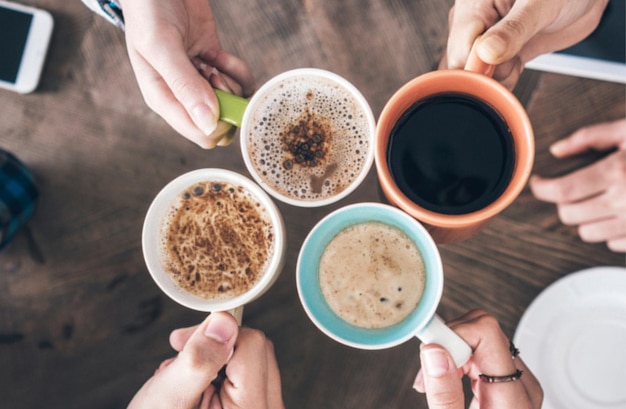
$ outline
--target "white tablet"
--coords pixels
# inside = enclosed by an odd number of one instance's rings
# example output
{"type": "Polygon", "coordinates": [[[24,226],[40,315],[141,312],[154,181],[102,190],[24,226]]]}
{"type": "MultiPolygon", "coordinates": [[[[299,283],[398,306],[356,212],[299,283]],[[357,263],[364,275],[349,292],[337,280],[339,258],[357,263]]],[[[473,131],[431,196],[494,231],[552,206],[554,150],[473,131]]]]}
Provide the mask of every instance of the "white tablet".
{"type": "Polygon", "coordinates": [[[540,56],[526,64],[526,69],[531,69],[557,73],[626,84],[626,34],[625,25],[626,15],[625,6],[626,0],[610,0],[598,27],[591,35],[581,42],[571,47],[561,51],[540,56]]]}

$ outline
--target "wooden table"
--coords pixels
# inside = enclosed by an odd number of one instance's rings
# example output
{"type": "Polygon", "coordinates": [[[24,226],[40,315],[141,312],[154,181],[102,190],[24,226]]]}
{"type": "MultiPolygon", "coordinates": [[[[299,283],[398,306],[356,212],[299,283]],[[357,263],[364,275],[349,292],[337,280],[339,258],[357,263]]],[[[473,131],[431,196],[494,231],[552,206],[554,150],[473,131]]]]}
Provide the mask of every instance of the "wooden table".
{"type": "MultiPolygon", "coordinates": [[[[143,261],[140,240],[143,217],[153,197],[168,181],[185,172],[202,167],[222,167],[246,174],[238,144],[206,152],[178,135],[143,103],[126,54],[123,34],[75,1],[28,1],[51,11],[57,23],[40,89],[26,96],[0,91],[0,147],[14,152],[35,171],[41,191],[38,211],[26,229],[0,254],[0,406],[4,408],[123,408],[162,360],[174,355],[167,342],[170,330],[202,321],[204,314],[185,309],[164,296],[150,278],[143,261]]],[[[352,0],[339,2],[274,0],[270,1],[213,1],[223,46],[249,62],[259,84],[290,68],[309,66],[333,70],[355,84],[370,102],[376,117],[391,94],[405,82],[434,68],[443,50],[447,31],[447,12],[452,0],[394,1],[352,0]]],[[[272,290],[246,308],[244,324],[262,330],[273,340],[282,375],[285,405],[289,408],[426,408],[425,398],[410,388],[420,365],[417,339],[388,350],[369,352],[347,348],[325,337],[307,318],[296,295],[295,262],[301,244],[311,227],[329,211],[352,202],[379,201],[374,170],[356,192],[336,205],[310,210],[278,204],[288,225],[288,253],[284,271],[272,290]]],[[[517,201],[475,238],[459,244],[441,246],[446,282],[439,314],[449,320],[475,307],[493,312],[511,337],[527,305],[549,284],[573,271],[596,265],[624,265],[624,255],[610,252],[604,244],[584,244],[573,229],[559,223],[554,205],[538,202],[526,188],[517,201]]],[[[624,85],[528,71],[515,91],[528,110],[537,135],[536,173],[551,176],[565,173],[595,159],[595,154],[557,161],[546,151],[549,144],[584,125],[625,116],[624,85]]]]}

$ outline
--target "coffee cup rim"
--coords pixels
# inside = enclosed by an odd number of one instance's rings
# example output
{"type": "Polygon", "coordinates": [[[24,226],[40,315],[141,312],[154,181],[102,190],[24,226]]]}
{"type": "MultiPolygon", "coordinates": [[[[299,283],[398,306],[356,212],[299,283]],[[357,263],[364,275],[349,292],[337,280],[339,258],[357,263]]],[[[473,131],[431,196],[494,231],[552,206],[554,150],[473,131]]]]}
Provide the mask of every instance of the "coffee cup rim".
{"type": "Polygon", "coordinates": [[[321,219],[309,233],[302,245],[297,261],[296,278],[298,294],[302,305],[309,318],[324,334],[338,342],[355,348],[372,350],[392,347],[404,342],[415,335],[430,322],[440,301],[443,289],[443,267],[438,249],[428,232],[419,222],[397,208],[384,204],[367,202],[348,205],[334,211],[321,219]],[[401,322],[385,328],[371,329],[356,326],[345,321],[333,312],[322,294],[318,276],[319,260],[328,243],[342,230],[353,225],[371,221],[376,221],[400,228],[418,247],[424,261],[426,272],[425,289],[417,308],[401,322]]]}
{"type": "Polygon", "coordinates": [[[428,224],[446,228],[462,228],[480,223],[493,217],[510,205],[519,195],[524,188],[532,170],[535,150],[534,135],[531,123],[525,109],[516,97],[501,84],[492,78],[482,74],[460,69],[429,72],[419,76],[406,83],[394,93],[385,105],[377,121],[375,148],[375,164],[382,188],[404,211],[428,224]],[[468,213],[455,215],[439,213],[425,208],[415,203],[405,195],[392,179],[387,160],[387,146],[393,126],[405,111],[418,101],[431,96],[448,92],[468,95],[489,105],[501,115],[511,130],[515,148],[515,164],[509,185],[493,202],[481,209],[468,213]],[[460,79],[463,88],[430,90],[428,82],[448,81],[452,79],[460,79]],[[506,112],[495,107],[493,102],[496,98],[509,107],[506,112]],[[409,104],[400,102],[407,95],[413,95],[420,93],[420,98],[413,98],[409,104]],[[492,92],[486,97],[487,92],[492,92]]]}
{"type": "Polygon", "coordinates": [[[153,200],[146,214],[142,231],[142,248],[145,262],[149,273],[157,285],[165,294],[178,303],[193,310],[208,312],[232,310],[252,301],[264,293],[276,280],[282,269],[284,261],[286,246],[286,232],[284,223],[281,213],[269,196],[261,188],[248,178],[233,171],[217,168],[205,168],[191,171],[177,177],[164,186],[153,200]],[[182,191],[195,183],[208,180],[230,183],[244,187],[266,210],[271,220],[274,237],[273,250],[265,272],[258,282],[253,285],[248,291],[236,297],[220,300],[210,300],[188,293],[177,285],[169,276],[162,266],[159,242],[159,235],[164,217],[171,207],[175,199],[182,191]]]}
{"type": "Polygon", "coordinates": [[[272,78],[262,85],[251,98],[244,113],[240,132],[241,138],[240,147],[246,168],[256,182],[268,193],[277,200],[298,207],[320,207],[334,203],[346,197],[360,186],[368,174],[374,163],[374,150],[376,126],[375,117],[368,102],[361,92],[347,79],[333,72],[322,69],[305,67],[286,71],[272,78]],[[249,132],[249,123],[252,112],[251,107],[255,106],[263,96],[277,84],[290,78],[307,75],[321,77],[339,84],[353,95],[362,109],[365,116],[369,129],[368,135],[369,149],[365,157],[361,172],[353,182],[338,194],[323,199],[311,200],[299,200],[281,193],[272,188],[258,173],[250,159],[246,140],[249,132]]]}

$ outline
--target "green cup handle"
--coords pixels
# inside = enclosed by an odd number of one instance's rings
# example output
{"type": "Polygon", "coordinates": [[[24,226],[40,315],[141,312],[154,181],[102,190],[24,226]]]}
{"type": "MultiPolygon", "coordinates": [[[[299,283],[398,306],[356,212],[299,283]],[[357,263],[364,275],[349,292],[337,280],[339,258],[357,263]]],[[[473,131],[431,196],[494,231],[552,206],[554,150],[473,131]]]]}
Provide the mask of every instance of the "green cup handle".
{"type": "Polygon", "coordinates": [[[214,89],[215,92],[218,99],[220,112],[220,120],[235,126],[241,128],[244,113],[248,104],[248,100],[244,98],[228,93],[218,89],[214,89]]]}

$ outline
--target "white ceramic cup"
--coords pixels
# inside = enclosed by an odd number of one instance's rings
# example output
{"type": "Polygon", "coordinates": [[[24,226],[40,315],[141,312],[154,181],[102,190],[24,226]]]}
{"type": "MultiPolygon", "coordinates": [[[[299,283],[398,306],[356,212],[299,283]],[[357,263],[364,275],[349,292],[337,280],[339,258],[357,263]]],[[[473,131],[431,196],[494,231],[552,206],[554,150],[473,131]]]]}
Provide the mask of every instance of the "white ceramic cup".
{"type": "Polygon", "coordinates": [[[178,177],[166,185],[157,195],[149,208],[144,223],[142,235],[142,245],[144,257],[148,270],[154,280],[161,290],[172,299],[182,305],[195,310],[208,312],[223,311],[228,311],[236,316],[241,314],[240,310],[242,306],[256,299],[269,289],[278,277],[283,267],[286,247],[286,234],[283,219],[278,209],[269,196],[252,181],[244,176],[228,170],[213,168],[192,171],[178,177]],[[261,205],[267,213],[271,221],[274,240],[270,258],[261,277],[249,290],[242,294],[229,299],[206,299],[190,293],[179,287],[163,268],[160,246],[163,222],[179,195],[186,189],[195,184],[204,181],[228,183],[242,187],[250,193],[261,205]]]}
{"type": "MultiPolygon", "coordinates": [[[[376,203],[360,203],[341,208],[328,215],[315,226],[304,241],[298,259],[296,276],[298,292],[303,306],[308,316],[321,331],[338,342],[356,348],[373,350],[393,347],[413,337],[417,337],[425,343],[437,343],[447,349],[458,367],[466,363],[472,353],[471,348],[435,314],[442,294],[443,286],[443,271],[441,259],[437,247],[428,232],[418,221],[395,207],[376,203]],[[329,242],[340,232],[350,226],[368,222],[380,222],[400,229],[416,244],[423,258],[426,274],[425,288],[421,298],[414,310],[403,320],[393,325],[381,328],[367,328],[356,326],[344,320],[331,309],[322,292],[319,277],[319,267],[321,258],[329,242]]],[[[346,254],[345,260],[349,263],[351,256],[346,254]]]]}
{"type": "Polygon", "coordinates": [[[285,72],[274,77],[260,87],[258,91],[248,100],[216,90],[220,106],[220,119],[241,128],[240,144],[245,165],[256,182],[273,197],[288,204],[301,207],[316,207],[331,204],[349,195],[363,182],[374,162],[375,119],[368,103],[360,91],[344,78],[326,70],[311,68],[301,68],[285,72]],[[315,114],[332,129],[329,136],[331,154],[317,166],[310,167],[306,170],[294,160],[296,153],[292,153],[277,134],[298,123],[301,116],[309,112],[315,114]],[[300,175],[310,175],[313,168],[313,176],[329,184],[322,186],[322,194],[314,192],[313,184],[294,183],[294,172],[300,175]],[[280,177],[273,177],[270,173],[276,171],[270,166],[283,166],[285,160],[291,160],[294,168],[290,170],[279,169],[280,177]],[[281,156],[280,160],[268,160],[267,166],[259,163],[266,147],[273,157],[281,156]],[[282,124],[271,131],[272,137],[264,136],[271,121],[282,124]],[[336,168],[329,172],[331,162],[336,168]],[[285,178],[291,178],[292,182],[286,182],[285,178]],[[348,164],[346,157],[352,158],[348,164]]]}

